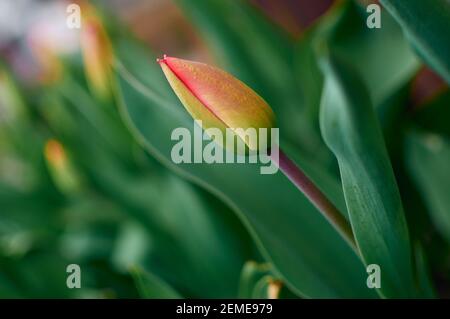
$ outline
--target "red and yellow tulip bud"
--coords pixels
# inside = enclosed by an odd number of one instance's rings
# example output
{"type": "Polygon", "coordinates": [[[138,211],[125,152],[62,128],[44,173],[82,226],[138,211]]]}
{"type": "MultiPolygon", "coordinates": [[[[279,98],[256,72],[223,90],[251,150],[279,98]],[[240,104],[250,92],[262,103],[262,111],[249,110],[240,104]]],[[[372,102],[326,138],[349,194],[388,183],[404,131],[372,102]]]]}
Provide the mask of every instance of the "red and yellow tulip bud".
{"type": "Polygon", "coordinates": [[[184,106],[195,120],[201,120],[202,129],[217,128],[223,131],[229,127],[246,145],[250,151],[258,151],[258,141],[248,139],[243,131],[253,127],[258,132],[263,128],[267,129],[269,135],[275,123],[275,117],[273,111],[263,98],[242,82],[228,73],[220,69],[201,63],[166,56],[158,61],[166,77],[172,88],[184,106]]]}
{"type": "Polygon", "coordinates": [[[88,4],[82,3],[81,10],[83,17],[80,37],[81,47],[84,63],[86,76],[93,93],[102,99],[106,99],[110,96],[111,86],[111,67],[113,59],[112,46],[106,31],[98,15],[95,11],[93,7],[88,4]]]}
{"type": "Polygon", "coordinates": [[[45,146],[44,153],[49,170],[52,178],[55,184],[63,193],[70,194],[76,193],[80,190],[81,186],[81,182],[79,176],[74,168],[71,163],[63,147],[57,140],[51,139],[47,141],[45,146]]]}

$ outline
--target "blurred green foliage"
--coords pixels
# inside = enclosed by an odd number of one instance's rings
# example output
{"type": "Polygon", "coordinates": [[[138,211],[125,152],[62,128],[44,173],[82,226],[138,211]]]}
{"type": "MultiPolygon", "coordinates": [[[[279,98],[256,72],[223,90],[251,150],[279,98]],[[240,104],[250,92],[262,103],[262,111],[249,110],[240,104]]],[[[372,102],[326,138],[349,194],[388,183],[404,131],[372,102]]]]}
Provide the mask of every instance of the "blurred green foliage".
{"type": "MultiPolygon", "coordinates": [[[[426,45],[425,61],[446,78],[447,70],[439,71],[449,63],[446,46],[436,47],[434,41],[420,41],[430,35],[442,36],[450,31],[450,19],[439,20],[441,29],[419,30],[406,37],[393,16],[382,10],[382,29],[368,29],[365,23],[368,14],[359,1],[339,1],[297,38],[285,32],[245,0],[175,1],[197,29],[220,65],[262,95],[274,109],[281,132],[281,145],[352,223],[360,250],[357,254],[283,175],[260,175],[256,164],[175,164],[170,161],[171,131],[177,127],[192,128],[192,121],[166,82],[151,50],[138,42],[115,18],[103,18],[115,55],[114,67],[108,71],[112,85],[109,98],[99,97],[86,78],[80,53],[60,60],[64,71],[56,81],[32,87],[20,82],[6,65],[0,70],[0,297],[5,298],[132,298],[225,297],[265,298],[275,291],[280,298],[308,298],[449,297],[450,287],[450,203],[447,195],[450,184],[448,120],[450,99],[448,87],[418,107],[412,108],[411,92],[417,72],[424,66],[409,42],[426,45]],[[382,264],[382,287],[376,290],[366,288],[366,264],[382,264]],[[66,266],[77,263],[82,269],[82,289],[66,288],[66,266]],[[329,59],[322,56],[325,46],[329,59]]],[[[400,1],[409,10],[406,19],[399,19],[407,30],[417,18],[417,1],[400,1]]]]}

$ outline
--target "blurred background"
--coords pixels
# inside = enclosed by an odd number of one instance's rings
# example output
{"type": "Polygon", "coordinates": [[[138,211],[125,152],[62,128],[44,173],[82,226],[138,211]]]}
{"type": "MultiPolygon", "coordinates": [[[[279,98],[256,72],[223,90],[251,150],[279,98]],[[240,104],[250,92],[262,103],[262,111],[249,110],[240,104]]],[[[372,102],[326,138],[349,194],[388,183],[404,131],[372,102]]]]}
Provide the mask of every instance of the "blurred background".
{"type": "MultiPolygon", "coordinates": [[[[0,298],[125,298],[192,297],[208,298],[229,297],[301,297],[272,266],[260,249],[248,225],[219,196],[181,177],[148,151],[120,112],[107,71],[116,39],[128,38],[153,52],[149,59],[166,54],[223,66],[248,83],[270,102],[295,109],[298,102],[304,106],[300,113],[279,112],[280,123],[303,119],[282,127],[287,143],[318,163],[338,179],[336,164],[321,142],[317,118],[322,83],[310,51],[311,40],[318,29],[324,28],[338,3],[347,1],[319,0],[241,0],[232,5],[223,5],[224,23],[213,24],[208,19],[208,9],[217,14],[213,5],[189,5],[187,1],[156,0],[96,1],[94,9],[88,1],[78,2],[92,29],[72,29],[67,28],[67,8],[71,1],[6,0],[0,2],[0,298]],[[248,42],[240,47],[252,60],[277,67],[277,63],[261,43],[265,29],[253,28],[249,16],[255,16],[280,39],[297,49],[303,62],[295,64],[306,74],[297,80],[302,86],[299,91],[279,82],[269,66],[266,70],[257,66],[246,74],[229,57],[235,41],[248,42]],[[81,289],[68,289],[66,266],[77,263],[81,269],[81,289]]],[[[431,130],[421,110],[434,103],[439,111],[448,99],[448,87],[441,78],[421,63],[405,42],[397,25],[387,18],[385,33],[381,36],[366,34],[368,29],[352,26],[352,13],[364,20],[364,6],[377,1],[352,1],[352,5],[347,22],[343,22],[336,37],[336,46],[355,53],[354,60],[368,66],[370,74],[369,83],[388,135],[398,128],[398,108],[387,107],[395,105],[406,111],[422,129],[431,130]],[[381,60],[385,62],[386,77],[379,73],[381,60]],[[377,45],[393,45],[387,52],[377,45]]],[[[425,173],[415,171],[414,161],[422,161],[424,152],[412,158],[412,176],[399,181],[403,197],[416,198],[405,205],[421,212],[408,217],[413,237],[426,248],[437,290],[447,297],[450,261],[447,227],[435,227],[444,219],[433,214],[434,202],[426,200],[430,188],[415,187],[425,173]]],[[[401,175],[406,168],[403,154],[391,151],[395,170],[401,175]]],[[[436,135],[424,135],[424,148],[439,148],[443,141],[436,135]]],[[[440,126],[437,132],[448,132],[448,116],[440,126]]],[[[387,145],[395,151],[398,140],[390,138],[387,145]]],[[[286,60],[294,59],[290,52],[286,52],[286,60]]],[[[295,73],[297,69],[288,67],[287,71],[295,73]]]]}

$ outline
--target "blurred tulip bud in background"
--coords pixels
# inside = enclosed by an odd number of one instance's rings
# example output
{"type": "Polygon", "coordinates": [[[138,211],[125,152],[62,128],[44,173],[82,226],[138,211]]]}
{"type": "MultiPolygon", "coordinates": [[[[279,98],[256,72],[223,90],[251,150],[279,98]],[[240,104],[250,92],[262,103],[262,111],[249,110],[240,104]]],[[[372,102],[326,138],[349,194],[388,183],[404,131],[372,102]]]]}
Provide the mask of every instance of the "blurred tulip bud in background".
{"type": "Polygon", "coordinates": [[[268,285],[267,295],[268,299],[279,299],[280,294],[282,287],[282,282],[278,280],[270,280],[269,284],[268,285]]]}
{"type": "Polygon", "coordinates": [[[37,63],[39,69],[37,77],[37,82],[46,85],[53,84],[57,82],[62,76],[63,70],[63,66],[57,51],[54,47],[50,42],[51,37],[46,34],[44,30],[35,29],[31,34],[29,38],[29,44],[33,55],[37,63]]]}
{"type": "MultiPolygon", "coordinates": [[[[34,59],[33,63],[36,66],[25,68],[27,78],[33,82],[46,85],[50,85],[56,83],[61,79],[64,69],[63,61],[71,55],[79,51],[79,33],[77,29],[68,29],[66,22],[66,8],[67,4],[64,0],[59,2],[49,3],[45,10],[39,11],[31,24],[26,36],[27,45],[34,59]]],[[[21,60],[18,62],[22,67],[27,64],[26,57],[19,54],[14,54],[21,60]]]]}
{"type": "Polygon", "coordinates": [[[82,21],[80,37],[80,41],[84,64],[85,73],[91,89],[96,96],[104,100],[110,96],[111,82],[110,84],[111,74],[111,65],[113,57],[112,50],[112,46],[110,40],[99,15],[91,5],[84,1],[80,2],[82,21]]]}
{"type": "Polygon", "coordinates": [[[46,142],[44,152],[45,158],[52,178],[57,188],[63,193],[68,195],[78,194],[82,187],[80,177],[70,161],[61,143],[54,139],[51,139],[46,142]]]}
{"type": "Polygon", "coordinates": [[[22,119],[26,117],[27,110],[21,97],[15,84],[8,73],[4,70],[0,69],[0,127],[2,123],[12,124],[17,120],[22,119]]]}
{"type": "MultiPolygon", "coordinates": [[[[275,116],[269,105],[254,91],[238,79],[223,70],[201,63],[165,56],[158,60],[166,77],[172,88],[184,106],[195,120],[202,120],[202,129],[217,128],[224,132],[228,127],[244,142],[250,151],[259,151],[259,136],[256,141],[249,139],[244,130],[254,128],[259,133],[259,129],[267,129],[267,137],[269,141],[270,130],[275,124],[275,116]]],[[[224,145],[217,141],[223,148],[224,145]]]]}

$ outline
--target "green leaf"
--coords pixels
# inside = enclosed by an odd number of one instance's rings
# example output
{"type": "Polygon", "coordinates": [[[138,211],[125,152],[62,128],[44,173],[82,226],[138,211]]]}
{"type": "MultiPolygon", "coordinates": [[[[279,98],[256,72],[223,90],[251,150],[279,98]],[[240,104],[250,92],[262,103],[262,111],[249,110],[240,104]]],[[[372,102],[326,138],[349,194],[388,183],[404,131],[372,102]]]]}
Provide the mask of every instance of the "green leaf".
{"type": "Polygon", "coordinates": [[[133,277],[141,298],[152,299],[178,299],[183,297],[177,292],[169,285],[160,278],[153,274],[146,272],[138,267],[133,267],[130,271],[133,277]]]}
{"type": "Polygon", "coordinates": [[[268,299],[269,297],[269,293],[270,285],[273,281],[274,280],[272,276],[268,275],[261,277],[257,282],[256,282],[252,292],[251,298],[258,299],[268,299]]]}
{"type": "MultiPolygon", "coordinates": [[[[280,138],[299,148],[303,154],[309,156],[315,161],[322,164],[322,168],[330,163],[332,155],[322,141],[318,124],[319,105],[322,87],[322,75],[318,67],[312,44],[321,35],[320,28],[313,27],[305,32],[300,39],[294,39],[290,37],[268,19],[254,6],[249,5],[245,0],[228,1],[224,0],[202,0],[198,1],[182,0],[176,0],[183,11],[194,24],[217,58],[217,62],[225,69],[247,84],[266,100],[273,109],[276,114],[281,131],[280,138]]],[[[332,7],[327,14],[331,16],[335,11],[332,7]]],[[[324,16],[320,19],[330,19],[324,16]]],[[[393,32],[390,28],[387,32],[393,32]]]]}
{"type": "Polygon", "coordinates": [[[194,122],[179,103],[166,102],[158,92],[167,90],[167,83],[157,87],[163,75],[156,63],[146,65],[145,61],[149,57],[132,55],[132,49],[128,45],[126,52],[119,52],[123,68],[117,75],[119,90],[125,120],[138,139],[155,157],[172,170],[202,186],[220,198],[234,210],[253,236],[265,258],[273,264],[276,272],[299,295],[311,297],[374,297],[374,292],[368,289],[365,284],[366,274],[361,262],[355,253],[308,201],[280,172],[273,175],[260,175],[259,166],[254,164],[174,164],[171,160],[171,150],[174,143],[170,138],[174,128],[184,127],[192,131],[194,122]],[[127,70],[134,70],[135,74],[130,74],[127,70]]]}
{"type": "Polygon", "coordinates": [[[0,274],[0,298],[3,299],[18,299],[23,298],[23,296],[20,292],[20,290],[16,287],[17,285],[15,281],[10,278],[5,274],[4,275],[3,270],[0,274]]]}
{"type": "Polygon", "coordinates": [[[450,110],[449,106],[450,104],[450,89],[448,87],[446,91],[440,94],[429,102],[423,105],[417,110],[412,114],[412,119],[414,123],[427,131],[435,133],[444,135],[448,138],[450,138],[450,124],[449,126],[450,110]]]}
{"type": "MultiPolygon", "coordinates": [[[[151,267],[163,275],[168,281],[173,282],[175,287],[186,296],[235,297],[237,292],[240,270],[245,260],[253,257],[249,252],[253,247],[250,239],[232,213],[224,205],[202,190],[188,183],[176,176],[171,176],[161,186],[165,191],[160,195],[158,215],[153,217],[160,222],[161,227],[168,230],[173,240],[173,244],[161,246],[158,250],[164,250],[163,253],[172,255],[169,262],[156,257],[151,267]],[[173,281],[175,273],[179,279],[173,281]]],[[[158,238],[152,239],[157,242],[158,238]]]]}
{"type": "Polygon", "coordinates": [[[278,122],[285,124],[283,136],[295,143],[302,132],[300,125],[286,125],[290,123],[296,123],[302,119],[301,106],[298,99],[299,91],[294,64],[294,41],[272,23],[245,0],[201,0],[197,1],[185,0],[176,0],[181,9],[198,29],[200,33],[215,55],[219,64],[226,70],[248,85],[266,100],[276,113],[278,122]]]}
{"type": "Polygon", "coordinates": [[[406,34],[418,52],[429,65],[450,84],[450,41],[448,40],[450,29],[450,3],[446,0],[430,0],[426,1],[420,0],[383,0],[381,1],[388,10],[401,25],[406,34]]]}
{"type": "Polygon", "coordinates": [[[450,157],[450,144],[449,140],[441,136],[430,133],[411,132],[407,137],[406,144],[406,158],[409,171],[417,187],[421,192],[427,206],[433,222],[436,228],[446,240],[450,243],[450,198],[449,194],[450,184],[450,173],[449,169],[450,157]]]}
{"type": "Polygon", "coordinates": [[[381,28],[368,29],[366,22],[368,14],[366,10],[352,1],[344,6],[342,14],[338,18],[332,28],[329,37],[329,44],[335,54],[337,54],[348,63],[352,65],[362,78],[368,90],[375,107],[377,107],[401,87],[406,84],[418,69],[420,64],[409,44],[405,38],[399,25],[386,11],[381,11],[381,28]]]}
{"type": "Polygon", "coordinates": [[[386,297],[410,297],[414,295],[410,247],[407,228],[398,189],[387,153],[380,128],[375,116],[368,92],[359,76],[346,64],[331,53],[321,61],[326,80],[320,115],[322,133],[325,141],[338,160],[347,208],[358,246],[366,264],[377,264],[381,267],[382,279],[380,294],[386,297]]]}

